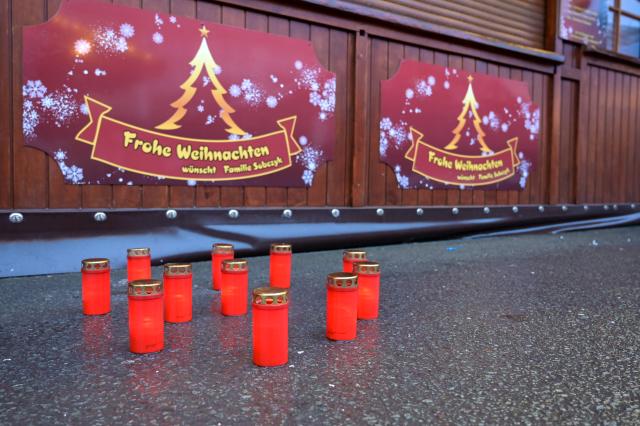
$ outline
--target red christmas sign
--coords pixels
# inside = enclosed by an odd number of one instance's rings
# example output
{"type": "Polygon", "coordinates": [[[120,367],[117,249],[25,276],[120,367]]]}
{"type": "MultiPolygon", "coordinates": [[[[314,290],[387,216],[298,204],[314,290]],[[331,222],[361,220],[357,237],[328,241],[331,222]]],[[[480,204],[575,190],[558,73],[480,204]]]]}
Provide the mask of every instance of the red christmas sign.
{"type": "Polygon", "coordinates": [[[402,62],[399,70],[391,79],[382,82],[379,151],[382,161],[393,167],[400,188],[466,188],[477,187],[503,189],[521,189],[525,187],[531,169],[537,161],[540,109],[532,103],[525,83],[478,74],[469,74],[458,69],[406,60],[402,62]]]}
{"type": "Polygon", "coordinates": [[[41,149],[55,159],[68,184],[220,184],[282,186],[310,186],[320,164],[331,159],[335,134],[335,75],[321,67],[309,42],[180,17],[91,1],[67,0],[49,22],[24,29],[23,106],[23,130],[26,145],[41,149]]]}

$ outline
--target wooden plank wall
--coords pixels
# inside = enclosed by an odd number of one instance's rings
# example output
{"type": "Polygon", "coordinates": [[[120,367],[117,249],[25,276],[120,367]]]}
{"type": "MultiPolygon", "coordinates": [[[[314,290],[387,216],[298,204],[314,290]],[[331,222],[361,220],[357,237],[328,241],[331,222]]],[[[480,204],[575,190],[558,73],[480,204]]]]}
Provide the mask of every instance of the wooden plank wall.
{"type": "Polygon", "coordinates": [[[21,91],[22,26],[43,22],[55,13],[61,0],[12,0],[0,2],[0,199],[0,209],[57,208],[115,208],[264,206],[469,205],[528,204],[638,201],[640,197],[640,99],[640,68],[586,57],[577,45],[564,43],[565,64],[557,66],[544,60],[452,42],[439,36],[417,33],[343,14],[333,14],[322,8],[259,0],[230,1],[194,0],[101,0],[298,38],[311,41],[322,64],[337,74],[336,118],[337,124],[335,159],[319,169],[312,188],[216,187],[202,186],[192,187],[93,185],[78,186],[65,184],[55,162],[40,151],[22,146],[21,91]],[[402,59],[408,58],[527,82],[534,101],[541,106],[541,125],[539,162],[524,191],[442,190],[402,190],[398,188],[393,171],[378,160],[380,82],[395,73],[402,59]]]}

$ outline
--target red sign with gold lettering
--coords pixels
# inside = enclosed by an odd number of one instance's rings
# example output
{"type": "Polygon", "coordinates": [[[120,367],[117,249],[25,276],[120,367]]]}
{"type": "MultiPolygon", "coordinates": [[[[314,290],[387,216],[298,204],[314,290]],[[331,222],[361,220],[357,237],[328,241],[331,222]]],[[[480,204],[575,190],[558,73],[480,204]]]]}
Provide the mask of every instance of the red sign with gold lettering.
{"type": "Polygon", "coordinates": [[[334,120],[336,76],[320,66],[309,42],[170,15],[90,1],[66,0],[51,21],[24,29],[23,106],[23,130],[26,145],[41,149],[54,158],[68,183],[114,184],[220,184],[282,186],[310,186],[320,165],[331,159],[335,134],[334,120]]]}
{"type": "Polygon", "coordinates": [[[379,152],[381,160],[393,168],[400,188],[468,188],[477,187],[501,189],[521,189],[525,187],[530,172],[537,161],[540,120],[540,109],[532,103],[525,83],[475,73],[471,75],[461,70],[407,60],[402,62],[399,70],[391,79],[382,82],[379,152]]]}

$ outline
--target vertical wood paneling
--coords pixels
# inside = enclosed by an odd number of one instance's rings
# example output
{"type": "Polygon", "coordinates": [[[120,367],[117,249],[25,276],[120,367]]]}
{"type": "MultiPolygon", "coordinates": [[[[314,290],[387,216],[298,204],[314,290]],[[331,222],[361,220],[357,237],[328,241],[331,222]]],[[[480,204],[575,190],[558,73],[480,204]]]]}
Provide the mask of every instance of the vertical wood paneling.
{"type": "MultiPolygon", "coordinates": [[[[333,159],[327,165],[327,205],[342,206],[346,204],[348,186],[347,169],[351,164],[347,161],[348,155],[348,139],[349,132],[348,113],[348,79],[343,78],[336,81],[336,101],[334,117],[336,124],[336,140],[333,159]]],[[[347,55],[349,48],[348,36],[346,32],[331,29],[329,34],[330,46],[330,58],[329,69],[339,75],[348,76],[347,63],[344,59],[347,55]]]]}
{"type": "Polygon", "coordinates": [[[381,80],[387,79],[388,43],[375,37],[372,41],[371,52],[371,89],[371,101],[369,109],[370,123],[370,139],[369,162],[368,204],[371,205],[385,205],[385,192],[379,189],[385,187],[385,176],[387,167],[379,160],[379,144],[380,100],[380,84],[381,80]]]}
{"type": "Polygon", "coordinates": [[[14,114],[12,101],[14,97],[12,81],[13,80],[11,62],[8,58],[12,58],[13,39],[12,41],[12,20],[10,2],[4,1],[0,3],[0,58],[7,58],[7,60],[0,60],[0,119],[5,124],[0,126],[0,208],[5,209],[10,209],[13,205],[13,175],[12,148],[14,116],[20,114],[14,114]]]}
{"type": "MultiPolygon", "coordinates": [[[[305,206],[307,203],[307,188],[287,188],[287,205],[295,207],[298,206],[305,206]]],[[[290,23],[290,37],[303,40],[308,41],[310,36],[310,25],[304,22],[292,21],[290,23]]],[[[260,194],[259,192],[258,202],[254,205],[260,205],[264,204],[262,197],[263,192],[266,195],[264,188],[260,194]]],[[[251,200],[252,197],[247,193],[248,187],[245,191],[245,204],[247,204],[247,200],[251,200]]],[[[249,12],[247,12],[247,27],[249,24],[249,12]]],[[[266,30],[260,28],[261,32],[266,30]]]]}
{"type": "MultiPolygon", "coordinates": [[[[323,163],[318,169],[314,177],[313,184],[307,191],[308,206],[322,206],[327,204],[327,164],[323,163]]],[[[329,69],[329,56],[330,52],[329,41],[329,30],[325,27],[317,25],[311,25],[310,32],[310,38],[320,64],[325,68],[329,69]]],[[[336,151],[333,155],[337,155],[336,151]]]]}
{"type": "Polygon", "coordinates": [[[12,53],[13,73],[12,77],[13,95],[13,146],[12,152],[13,159],[14,208],[44,208],[48,206],[48,160],[45,154],[38,150],[24,146],[22,127],[22,99],[21,95],[22,77],[22,26],[31,25],[44,21],[46,5],[44,0],[27,0],[20,2],[19,6],[12,8],[12,19],[14,46],[12,53]]]}
{"type": "MultiPolygon", "coordinates": [[[[402,189],[399,187],[395,173],[393,169],[385,164],[385,189],[386,187],[385,202],[386,205],[401,205],[402,189]]],[[[388,47],[387,74],[387,79],[391,79],[398,70],[404,54],[404,49],[402,44],[393,42],[389,42],[388,47]]]]}

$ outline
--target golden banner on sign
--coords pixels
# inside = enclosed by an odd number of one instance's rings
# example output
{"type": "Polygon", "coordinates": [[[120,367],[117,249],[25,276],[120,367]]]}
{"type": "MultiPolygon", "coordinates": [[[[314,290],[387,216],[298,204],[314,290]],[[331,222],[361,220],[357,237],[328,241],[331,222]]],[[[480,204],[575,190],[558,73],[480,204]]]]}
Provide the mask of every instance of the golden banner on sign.
{"type": "Polygon", "coordinates": [[[424,134],[410,126],[412,144],[404,157],[412,162],[412,170],[420,175],[439,182],[452,185],[476,186],[492,184],[502,181],[514,175],[515,168],[521,163],[516,152],[518,137],[506,141],[508,148],[494,153],[487,153],[483,155],[466,155],[456,154],[433,146],[423,141],[424,134]]]}
{"type": "Polygon", "coordinates": [[[292,116],[276,121],[280,130],[261,135],[243,139],[195,139],[176,136],[136,126],[113,118],[107,115],[112,110],[110,106],[86,96],[85,100],[89,113],[89,122],[76,136],[76,140],[93,146],[91,159],[141,174],[172,179],[204,181],[223,181],[244,179],[267,175],[289,168],[292,164],[292,157],[300,153],[301,149],[293,135],[297,116],[292,116]]]}

